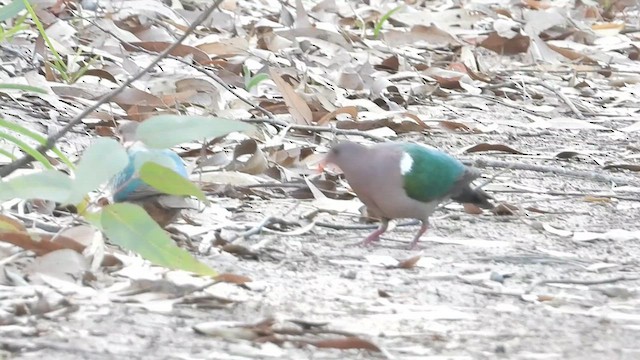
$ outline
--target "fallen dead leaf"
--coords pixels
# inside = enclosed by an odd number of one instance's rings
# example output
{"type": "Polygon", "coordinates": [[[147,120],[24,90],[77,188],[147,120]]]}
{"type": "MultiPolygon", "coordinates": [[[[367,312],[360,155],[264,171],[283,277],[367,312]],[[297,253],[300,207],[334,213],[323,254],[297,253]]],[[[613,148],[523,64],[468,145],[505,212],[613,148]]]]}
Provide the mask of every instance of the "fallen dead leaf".
{"type": "Polygon", "coordinates": [[[356,337],[346,337],[348,338],[331,339],[316,341],[310,341],[309,344],[319,348],[329,348],[345,350],[352,349],[360,349],[372,351],[377,352],[381,352],[381,349],[377,346],[369,341],[356,337]]]}
{"type": "Polygon", "coordinates": [[[620,169],[632,171],[636,172],[640,171],[640,165],[636,164],[611,164],[603,167],[603,169],[607,170],[612,169],[620,169]]]}
{"type": "Polygon", "coordinates": [[[478,129],[472,128],[462,123],[452,121],[444,120],[443,121],[439,121],[439,125],[444,128],[451,131],[458,132],[462,132],[477,133],[481,132],[478,129]]]}
{"type": "Polygon", "coordinates": [[[526,52],[530,46],[531,40],[528,36],[518,34],[514,37],[510,39],[499,36],[497,32],[492,32],[487,38],[480,43],[481,46],[502,55],[515,55],[526,52]]]}
{"type": "Polygon", "coordinates": [[[481,208],[474,204],[468,203],[464,203],[463,206],[464,211],[469,214],[475,215],[479,215],[483,213],[483,211],[481,208]]]}
{"type": "Polygon", "coordinates": [[[253,281],[248,277],[244,276],[230,273],[223,273],[221,274],[220,274],[214,278],[216,281],[230,283],[238,285],[241,285],[245,283],[253,281]]]}
{"type": "Polygon", "coordinates": [[[281,93],[289,111],[292,116],[294,123],[304,125],[310,125],[313,119],[313,115],[309,106],[300,95],[296,93],[292,86],[285,81],[278,70],[274,68],[270,68],[269,71],[271,78],[276,84],[281,93]]]}
{"type": "Polygon", "coordinates": [[[498,144],[483,143],[474,145],[466,149],[462,152],[467,153],[483,152],[492,151],[504,152],[507,153],[521,155],[525,155],[526,153],[521,152],[508,146],[503,144],[498,144]]]}
{"type": "Polygon", "coordinates": [[[398,261],[398,263],[396,266],[396,268],[406,269],[410,269],[415,267],[422,257],[421,255],[417,255],[404,260],[398,261]]]}

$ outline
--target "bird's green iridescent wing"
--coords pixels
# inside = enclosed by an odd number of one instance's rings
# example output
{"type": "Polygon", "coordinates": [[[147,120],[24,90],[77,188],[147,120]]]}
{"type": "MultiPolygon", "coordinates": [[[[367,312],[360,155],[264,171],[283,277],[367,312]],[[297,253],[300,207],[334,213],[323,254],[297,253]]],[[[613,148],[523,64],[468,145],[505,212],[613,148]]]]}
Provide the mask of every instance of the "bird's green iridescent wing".
{"type": "Polygon", "coordinates": [[[403,151],[412,158],[411,169],[403,176],[404,188],[408,196],[418,201],[427,202],[439,199],[446,196],[453,189],[457,182],[465,174],[465,166],[458,160],[443,152],[415,144],[406,144],[403,151]]]}

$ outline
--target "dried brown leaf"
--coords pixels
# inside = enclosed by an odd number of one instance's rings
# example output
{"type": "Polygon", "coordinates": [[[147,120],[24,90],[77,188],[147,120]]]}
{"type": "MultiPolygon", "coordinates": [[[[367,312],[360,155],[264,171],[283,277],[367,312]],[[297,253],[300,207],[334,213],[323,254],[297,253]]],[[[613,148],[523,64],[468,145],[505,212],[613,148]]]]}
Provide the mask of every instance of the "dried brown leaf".
{"type": "Polygon", "coordinates": [[[434,25],[427,26],[423,25],[414,25],[409,32],[403,31],[391,30],[384,33],[384,40],[396,46],[421,42],[427,43],[431,47],[435,48],[460,46],[461,42],[456,37],[445,30],[443,30],[434,25]]]}
{"type": "MultiPolygon", "coordinates": [[[[203,51],[195,47],[182,44],[180,44],[171,51],[170,55],[178,57],[186,57],[190,55],[193,56],[193,59],[200,64],[204,65],[209,63],[210,57],[203,51]]],[[[158,54],[174,44],[170,42],[150,41],[138,42],[123,43],[124,48],[129,51],[135,50],[135,45],[149,51],[158,52],[158,54]]]]}
{"type": "Polygon", "coordinates": [[[374,66],[375,69],[394,73],[398,71],[400,65],[399,60],[397,55],[393,55],[383,60],[381,64],[374,66]]]}
{"type": "Polygon", "coordinates": [[[221,249],[226,252],[232,254],[236,255],[240,257],[252,259],[257,258],[258,254],[254,252],[248,248],[241,245],[227,243],[222,246],[221,249]]]}
{"type": "Polygon", "coordinates": [[[612,199],[607,197],[599,197],[588,195],[589,196],[585,196],[582,200],[586,202],[595,203],[611,203],[612,201],[612,199]]]}
{"type": "Polygon", "coordinates": [[[597,62],[586,55],[580,53],[574,50],[567,48],[560,47],[549,43],[545,43],[549,48],[558,53],[564,57],[575,62],[579,62],[585,64],[597,64],[597,62]]]}
{"type": "Polygon", "coordinates": [[[357,119],[358,109],[354,106],[345,106],[347,107],[342,107],[335,110],[325,115],[317,121],[317,125],[323,126],[329,123],[330,121],[335,119],[337,115],[342,114],[346,114],[350,115],[353,120],[357,119]]]}
{"type": "Polygon", "coordinates": [[[483,212],[483,210],[481,208],[474,204],[470,203],[464,203],[463,206],[464,211],[469,214],[476,215],[482,214],[483,212]]]}
{"type": "Polygon", "coordinates": [[[216,281],[230,283],[238,285],[241,285],[245,283],[253,281],[248,277],[244,276],[230,273],[223,273],[221,274],[220,274],[214,278],[216,281]]]}
{"type": "Polygon", "coordinates": [[[530,8],[537,10],[543,10],[548,9],[552,6],[549,2],[545,1],[533,0],[522,0],[523,3],[530,8]]]}
{"type": "Polygon", "coordinates": [[[606,170],[609,169],[620,169],[632,171],[636,171],[634,172],[640,171],[640,165],[638,164],[610,164],[605,166],[602,168],[606,170]]]}
{"type": "Polygon", "coordinates": [[[492,211],[493,213],[500,216],[506,216],[515,215],[515,211],[517,211],[517,207],[504,203],[499,203],[492,211]]]}
{"type": "Polygon", "coordinates": [[[292,116],[294,123],[304,125],[310,125],[312,121],[313,117],[311,110],[306,102],[295,91],[281,76],[279,70],[270,67],[269,71],[272,79],[276,84],[281,93],[289,111],[292,116]]]}
{"type": "Polygon", "coordinates": [[[503,144],[498,144],[482,143],[470,147],[464,150],[464,154],[465,153],[486,152],[491,151],[505,152],[506,153],[521,155],[525,155],[526,153],[521,152],[508,146],[503,144]]]}
{"type": "MultiPolygon", "coordinates": [[[[12,244],[27,250],[32,251],[39,257],[58,250],[69,249],[73,250],[81,254],[85,250],[85,246],[77,241],[66,236],[41,233],[34,233],[7,231],[1,231],[0,242],[4,242],[12,244]]],[[[111,266],[120,265],[122,262],[110,254],[106,254],[103,259],[102,266],[111,266]]]]}
{"type": "Polygon", "coordinates": [[[396,267],[396,268],[405,269],[409,269],[414,268],[421,258],[421,255],[417,255],[407,259],[399,261],[396,267]]]}
{"type": "Polygon", "coordinates": [[[312,345],[319,348],[329,348],[345,350],[352,349],[362,349],[377,352],[381,352],[381,349],[377,346],[369,341],[356,337],[348,337],[346,338],[330,339],[317,341],[313,342],[308,342],[312,345]]]}
{"type": "Polygon", "coordinates": [[[268,167],[268,162],[266,156],[260,149],[257,142],[253,139],[248,139],[243,141],[234,148],[233,160],[227,167],[228,170],[234,170],[254,175],[263,173],[268,167]],[[244,160],[239,159],[247,155],[249,155],[248,159],[244,160]]]}
{"type": "Polygon", "coordinates": [[[625,26],[624,22],[611,22],[607,23],[594,24],[590,26],[591,28],[597,36],[614,36],[618,34],[623,30],[625,26]]]}
{"type": "Polygon", "coordinates": [[[117,80],[115,78],[112,74],[107,71],[103,69],[89,69],[85,72],[84,72],[83,76],[95,76],[102,79],[108,80],[116,84],[118,84],[117,80]]]}
{"type": "Polygon", "coordinates": [[[561,159],[567,159],[572,158],[578,156],[590,156],[587,154],[582,153],[575,151],[568,150],[566,151],[562,151],[554,155],[554,157],[561,159]]]}
{"type": "Polygon", "coordinates": [[[233,38],[222,40],[218,42],[201,44],[196,46],[201,51],[206,54],[217,56],[228,56],[232,55],[245,54],[249,48],[249,44],[247,40],[243,37],[233,37],[233,38]]]}
{"type": "MultiPolygon", "coordinates": [[[[149,107],[165,107],[168,105],[158,97],[147,92],[133,88],[124,89],[120,94],[113,97],[112,101],[123,107],[126,106],[149,107]]],[[[151,112],[154,109],[150,109],[151,112]]]]}
{"type": "Polygon", "coordinates": [[[556,298],[554,296],[548,295],[538,295],[537,297],[537,301],[543,302],[548,301],[552,301],[556,298]]]}
{"type": "Polygon", "coordinates": [[[510,39],[499,36],[497,32],[492,32],[487,38],[480,43],[481,46],[502,55],[514,55],[526,52],[530,45],[530,37],[519,34],[510,39]]]}
{"type": "Polygon", "coordinates": [[[480,130],[473,128],[469,127],[469,126],[462,123],[446,120],[442,120],[444,121],[439,121],[439,126],[451,131],[458,132],[478,133],[482,132],[480,130]]]}

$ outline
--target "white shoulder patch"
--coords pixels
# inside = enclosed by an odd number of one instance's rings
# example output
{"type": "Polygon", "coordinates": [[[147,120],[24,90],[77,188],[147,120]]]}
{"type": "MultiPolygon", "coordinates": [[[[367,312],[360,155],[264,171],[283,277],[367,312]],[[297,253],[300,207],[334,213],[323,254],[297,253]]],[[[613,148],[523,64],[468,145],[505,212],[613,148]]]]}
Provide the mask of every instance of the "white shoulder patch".
{"type": "Polygon", "coordinates": [[[410,172],[412,168],[413,164],[413,160],[410,154],[406,152],[403,152],[400,163],[400,171],[402,175],[404,175],[410,172]]]}

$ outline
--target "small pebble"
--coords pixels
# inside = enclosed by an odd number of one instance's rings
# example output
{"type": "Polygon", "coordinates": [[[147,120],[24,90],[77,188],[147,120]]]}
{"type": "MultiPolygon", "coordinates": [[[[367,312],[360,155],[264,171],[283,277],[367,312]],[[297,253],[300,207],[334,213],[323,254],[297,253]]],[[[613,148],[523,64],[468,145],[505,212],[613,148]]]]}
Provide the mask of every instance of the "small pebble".
{"type": "Polygon", "coordinates": [[[490,280],[498,282],[502,284],[503,283],[505,278],[504,277],[503,275],[494,271],[492,271],[490,275],[490,280]]]}
{"type": "Polygon", "coordinates": [[[353,270],[349,270],[349,271],[342,272],[340,276],[343,278],[350,279],[356,279],[357,276],[357,272],[353,270]]]}

